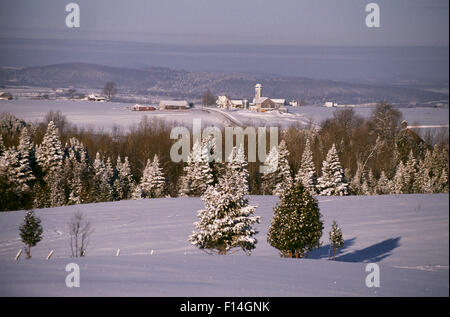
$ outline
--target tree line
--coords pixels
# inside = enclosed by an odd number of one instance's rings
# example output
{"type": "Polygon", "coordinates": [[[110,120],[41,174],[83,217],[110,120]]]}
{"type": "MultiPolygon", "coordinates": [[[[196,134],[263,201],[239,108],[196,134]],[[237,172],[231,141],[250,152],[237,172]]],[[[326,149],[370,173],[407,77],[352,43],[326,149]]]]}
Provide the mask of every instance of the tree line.
{"type": "MultiPolygon", "coordinates": [[[[226,172],[225,163],[209,162],[204,158],[214,151],[214,142],[207,140],[193,146],[189,163],[173,163],[168,155],[175,140],[170,139],[171,128],[177,124],[145,117],[127,133],[116,128],[109,132],[95,131],[74,126],[59,112],[50,111],[43,121],[31,124],[5,113],[0,116],[0,210],[25,209],[94,202],[172,196],[201,196],[208,186],[218,184],[222,175],[226,172]]],[[[269,153],[265,162],[249,162],[247,166],[249,194],[279,194],[292,183],[299,180],[313,195],[359,195],[448,192],[448,133],[422,136],[402,125],[401,113],[388,104],[380,103],[368,119],[357,116],[352,109],[337,109],[331,118],[323,121],[318,128],[294,126],[281,130],[280,141],[278,148],[266,149],[269,153]],[[260,163],[272,168],[271,173],[259,174],[260,163]]]]}

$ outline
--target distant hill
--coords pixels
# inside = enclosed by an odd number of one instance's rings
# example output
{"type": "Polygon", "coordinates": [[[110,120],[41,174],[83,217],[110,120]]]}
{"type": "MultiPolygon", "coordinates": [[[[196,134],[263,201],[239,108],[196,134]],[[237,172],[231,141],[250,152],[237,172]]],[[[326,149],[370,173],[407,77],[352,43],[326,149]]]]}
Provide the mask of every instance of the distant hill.
{"type": "Polygon", "coordinates": [[[208,88],[215,95],[226,94],[233,98],[252,98],[255,84],[260,82],[263,86],[263,94],[270,97],[303,100],[309,103],[320,103],[328,100],[346,104],[373,102],[382,100],[401,103],[422,103],[428,101],[448,99],[448,94],[411,87],[400,87],[360,84],[314,79],[241,74],[233,73],[192,72],[161,67],[154,67],[142,69],[123,68],[81,63],[60,64],[17,69],[9,68],[0,68],[0,85],[23,85],[56,88],[73,87],[78,88],[101,89],[107,81],[114,81],[120,91],[138,95],[167,96],[174,98],[180,98],[199,99],[208,88]]]}

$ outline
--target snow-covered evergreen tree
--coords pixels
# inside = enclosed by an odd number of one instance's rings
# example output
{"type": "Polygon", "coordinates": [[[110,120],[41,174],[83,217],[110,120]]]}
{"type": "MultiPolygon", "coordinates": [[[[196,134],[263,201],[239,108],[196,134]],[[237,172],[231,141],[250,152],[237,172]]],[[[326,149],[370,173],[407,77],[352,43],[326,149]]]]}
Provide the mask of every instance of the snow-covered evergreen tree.
{"type": "Polygon", "coordinates": [[[405,166],[402,161],[400,161],[397,167],[397,169],[394,177],[392,181],[393,185],[393,193],[396,194],[400,194],[407,193],[408,189],[409,179],[407,176],[407,171],[405,166]]]}
{"type": "Polygon", "coordinates": [[[445,167],[442,171],[438,181],[435,183],[437,184],[436,187],[435,186],[437,192],[449,192],[449,186],[448,173],[448,169],[445,169],[445,167]]]}
{"type": "Polygon", "coordinates": [[[139,184],[135,188],[132,199],[151,198],[163,197],[165,182],[165,178],[162,169],[159,164],[159,158],[155,153],[153,160],[148,159],[145,169],[144,169],[142,178],[139,184]]]}
{"type": "Polygon", "coordinates": [[[406,185],[405,192],[406,193],[419,193],[421,189],[420,183],[417,182],[418,174],[418,162],[414,156],[414,155],[411,149],[408,158],[405,168],[406,169],[405,180],[406,185]]]}
{"type": "Polygon", "coordinates": [[[27,259],[31,259],[31,247],[35,246],[36,244],[42,240],[43,229],[41,225],[41,221],[39,217],[35,216],[33,211],[27,211],[25,215],[23,224],[19,228],[21,240],[26,245],[27,259]]]}
{"type": "Polygon", "coordinates": [[[242,143],[239,148],[234,147],[231,152],[229,157],[228,162],[225,166],[225,170],[221,185],[224,186],[224,189],[237,195],[248,195],[249,193],[248,177],[249,177],[247,166],[248,165],[245,159],[244,149],[242,143]]]}
{"type": "Polygon", "coordinates": [[[64,204],[65,200],[63,188],[62,169],[63,171],[63,151],[60,139],[59,140],[58,130],[52,120],[48,125],[48,126],[42,142],[37,148],[36,153],[36,159],[44,174],[44,179],[45,184],[40,184],[37,186],[45,186],[39,190],[43,195],[35,197],[35,204],[40,207],[49,207],[60,206],[64,204]]]}
{"type": "Polygon", "coordinates": [[[8,176],[7,177],[9,185],[9,189],[18,194],[22,194],[30,191],[30,187],[29,185],[30,181],[34,179],[31,169],[27,161],[22,161],[20,153],[14,146],[4,152],[0,159],[0,174],[8,176]]]}
{"type": "Polygon", "coordinates": [[[199,221],[195,223],[196,229],[189,238],[190,242],[200,248],[218,252],[218,254],[225,254],[230,250],[234,248],[240,248],[248,254],[256,247],[257,239],[254,237],[257,232],[252,225],[259,222],[260,216],[253,216],[256,206],[252,206],[248,204],[248,199],[245,193],[248,192],[248,188],[243,188],[247,182],[242,150],[233,149],[232,158],[228,165],[226,173],[215,186],[209,186],[201,197],[205,204],[205,208],[198,212],[199,221]]]}
{"type": "Polygon", "coordinates": [[[283,257],[304,257],[306,253],[319,245],[320,238],[322,234],[323,224],[317,201],[301,183],[297,182],[288,189],[281,198],[279,204],[274,210],[274,215],[269,230],[267,239],[270,245],[278,249],[283,257]]]}
{"type": "Polygon", "coordinates": [[[193,146],[193,148],[188,158],[188,162],[184,168],[184,175],[180,179],[180,185],[179,196],[201,196],[205,192],[206,188],[214,182],[213,172],[211,168],[209,160],[210,156],[210,148],[205,144],[197,141],[193,146]]]}
{"type": "Polygon", "coordinates": [[[331,230],[329,233],[330,246],[333,251],[333,258],[335,261],[335,254],[336,250],[344,246],[344,241],[341,228],[340,228],[335,220],[334,220],[332,224],[331,230]]]}
{"type": "Polygon", "coordinates": [[[262,184],[263,192],[267,194],[275,195],[281,197],[285,191],[287,189],[291,187],[293,183],[291,172],[288,161],[289,152],[287,148],[286,144],[283,139],[278,146],[278,148],[274,146],[269,153],[266,159],[265,164],[267,169],[265,173],[262,178],[262,184]]]}
{"type": "Polygon", "coordinates": [[[353,194],[358,195],[364,194],[363,193],[362,187],[364,180],[362,168],[362,163],[358,161],[357,164],[357,168],[355,174],[352,179],[350,183],[350,188],[353,194]]]}
{"type": "Polygon", "coordinates": [[[112,165],[110,165],[111,171],[109,173],[106,167],[101,158],[100,153],[96,152],[96,157],[93,164],[94,175],[93,182],[93,197],[94,201],[98,202],[105,201],[112,201],[113,197],[112,178],[113,174],[112,169],[112,165]]]}
{"type": "Polygon", "coordinates": [[[393,193],[392,183],[387,177],[384,171],[385,170],[381,171],[380,178],[379,178],[377,183],[376,190],[377,194],[384,195],[393,193]]]}
{"type": "Polygon", "coordinates": [[[0,133],[0,158],[6,149],[4,144],[2,135],[0,133]]]}
{"type": "Polygon", "coordinates": [[[123,200],[131,198],[132,192],[134,188],[134,183],[132,177],[131,170],[129,164],[128,157],[126,157],[123,163],[119,155],[116,166],[117,172],[117,177],[114,182],[114,187],[117,200],[123,200]]]}
{"type": "Polygon", "coordinates": [[[327,155],[326,160],[322,164],[322,176],[318,179],[318,183],[317,187],[320,195],[327,196],[335,195],[340,196],[349,195],[349,186],[346,179],[338,156],[335,145],[333,144],[327,155]]]}
{"type": "Polygon", "coordinates": [[[313,156],[309,139],[307,139],[304,151],[302,155],[301,164],[295,179],[296,182],[301,182],[310,192],[314,196],[317,192],[316,187],[317,183],[317,179],[315,166],[313,162],[313,156]]]}
{"type": "Polygon", "coordinates": [[[91,173],[92,169],[87,149],[84,146],[77,138],[71,138],[66,146],[66,156],[64,167],[66,187],[67,200],[69,204],[76,204],[85,203],[93,199],[92,194],[90,193],[92,177],[91,173]]]}

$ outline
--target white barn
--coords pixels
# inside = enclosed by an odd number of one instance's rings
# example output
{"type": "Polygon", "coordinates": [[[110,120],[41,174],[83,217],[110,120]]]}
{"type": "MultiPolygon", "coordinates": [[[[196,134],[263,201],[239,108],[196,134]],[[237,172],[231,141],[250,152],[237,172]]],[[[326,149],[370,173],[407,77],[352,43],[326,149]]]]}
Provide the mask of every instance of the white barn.
{"type": "Polygon", "coordinates": [[[190,104],[185,100],[161,100],[159,103],[159,109],[162,110],[185,110],[190,108],[190,104]]]}

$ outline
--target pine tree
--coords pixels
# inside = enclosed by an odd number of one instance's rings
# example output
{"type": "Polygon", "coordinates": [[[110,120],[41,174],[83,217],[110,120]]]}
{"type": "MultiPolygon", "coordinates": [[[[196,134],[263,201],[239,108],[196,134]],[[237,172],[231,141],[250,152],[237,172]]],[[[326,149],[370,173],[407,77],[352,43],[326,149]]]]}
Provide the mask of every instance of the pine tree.
{"type": "Polygon", "coordinates": [[[259,223],[260,217],[253,215],[257,206],[252,206],[248,204],[248,199],[245,194],[249,189],[235,187],[239,184],[246,184],[245,174],[245,162],[242,158],[243,153],[239,150],[233,149],[233,157],[228,164],[227,170],[224,176],[219,179],[219,183],[214,186],[209,186],[201,197],[205,204],[205,208],[198,212],[199,221],[195,223],[196,229],[189,238],[189,241],[201,249],[216,251],[220,254],[225,254],[230,250],[234,248],[240,248],[249,255],[255,247],[258,240],[254,237],[258,232],[251,226],[255,223],[259,223]],[[240,167],[237,166],[241,163],[240,167]]]}
{"type": "Polygon", "coordinates": [[[249,195],[249,189],[248,180],[249,176],[247,168],[247,163],[245,160],[245,156],[244,151],[242,143],[239,148],[233,147],[232,151],[228,160],[228,162],[225,166],[225,170],[223,179],[221,184],[226,190],[231,192],[237,195],[249,195]]]}
{"type": "Polygon", "coordinates": [[[26,245],[27,255],[27,259],[31,258],[31,247],[35,246],[39,242],[41,241],[43,231],[39,217],[35,216],[33,211],[27,211],[24,218],[24,223],[19,227],[20,235],[22,242],[26,245]]]}
{"type": "Polygon", "coordinates": [[[449,185],[448,174],[448,170],[447,170],[444,168],[441,173],[440,177],[437,183],[437,192],[449,192],[449,185]]]}
{"type": "Polygon", "coordinates": [[[315,166],[313,162],[313,156],[309,139],[307,139],[304,151],[302,155],[301,164],[295,179],[296,182],[301,182],[310,192],[313,195],[317,193],[316,187],[317,183],[317,180],[315,166]]]}
{"type": "Polygon", "coordinates": [[[213,172],[209,163],[210,153],[210,148],[204,144],[196,141],[188,158],[188,162],[184,168],[184,174],[180,180],[180,185],[179,196],[201,196],[205,191],[208,186],[214,184],[214,179],[213,172]]]}
{"type": "Polygon", "coordinates": [[[69,204],[76,204],[85,203],[94,199],[91,196],[92,168],[87,149],[84,146],[77,138],[71,138],[66,146],[66,157],[70,158],[65,160],[64,168],[66,174],[70,175],[65,177],[66,186],[68,189],[68,194],[67,199],[69,204]]]}
{"type": "Polygon", "coordinates": [[[319,245],[320,238],[322,234],[323,224],[317,201],[301,183],[296,183],[289,188],[281,198],[279,205],[274,210],[274,215],[269,230],[267,239],[270,245],[279,250],[282,256],[287,257],[304,257],[306,253],[319,245]]]}
{"type": "Polygon", "coordinates": [[[343,196],[349,194],[349,187],[344,174],[334,143],[327,155],[326,160],[322,164],[322,176],[318,180],[318,188],[320,195],[327,196],[335,195],[336,196],[343,196]]]}
{"type": "Polygon", "coordinates": [[[133,199],[148,198],[153,198],[162,197],[164,192],[165,180],[162,170],[159,164],[159,157],[155,154],[153,159],[153,163],[149,158],[145,167],[141,181],[135,189],[133,193],[133,199]]]}
{"type": "Polygon", "coordinates": [[[336,221],[333,221],[332,225],[331,230],[329,233],[330,247],[332,248],[333,252],[333,258],[335,261],[335,253],[337,249],[341,248],[344,244],[344,240],[342,234],[341,228],[338,225],[336,221]]]}
{"type": "MultiPolygon", "coordinates": [[[[94,173],[93,184],[93,197],[94,201],[98,202],[107,201],[113,201],[113,189],[111,185],[112,181],[112,172],[110,173],[108,172],[106,167],[101,158],[100,153],[96,152],[96,157],[93,164],[94,173]]],[[[112,168],[111,164],[110,166],[111,170],[112,168]]]]}
{"type": "Polygon", "coordinates": [[[377,194],[383,195],[387,194],[391,194],[393,191],[392,184],[385,174],[384,170],[382,171],[381,172],[380,177],[377,183],[376,190],[377,194]]]}
{"type": "Polygon", "coordinates": [[[44,195],[41,202],[37,201],[36,204],[42,207],[52,207],[64,205],[65,198],[64,198],[62,173],[63,167],[63,152],[61,142],[58,135],[58,131],[52,120],[48,125],[48,126],[42,142],[36,151],[36,156],[39,166],[41,167],[44,174],[44,184],[40,186],[44,195]]]}
{"type": "Polygon", "coordinates": [[[405,187],[406,185],[405,193],[416,193],[420,192],[420,184],[419,184],[415,181],[418,177],[418,162],[414,156],[412,149],[409,154],[408,159],[406,163],[405,170],[406,174],[405,175],[405,187]]]}
{"type": "Polygon", "coordinates": [[[398,194],[400,194],[407,193],[408,187],[408,180],[406,176],[407,172],[406,168],[401,160],[398,165],[397,170],[393,179],[393,193],[398,194]]]}
{"type": "Polygon", "coordinates": [[[362,185],[364,180],[363,175],[362,167],[362,163],[358,161],[357,164],[357,169],[354,176],[351,181],[350,186],[352,193],[359,195],[363,194],[362,185]]]}
{"type": "Polygon", "coordinates": [[[34,179],[31,169],[29,165],[26,160],[21,160],[20,152],[15,149],[17,148],[13,147],[4,152],[0,159],[0,173],[7,176],[10,188],[18,194],[31,191],[30,190],[29,182],[34,179]]]}
{"type": "Polygon", "coordinates": [[[125,200],[131,198],[132,192],[134,188],[134,185],[130,168],[128,158],[127,156],[122,164],[121,159],[119,155],[116,166],[117,172],[117,177],[114,182],[114,188],[116,192],[116,200],[125,200]]]}
{"type": "Polygon", "coordinates": [[[288,161],[289,152],[287,148],[286,144],[283,139],[277,147],[272,148],[267,157],[265,163],[267,169],[265,173],[262,178],[262,183],[263,191],[268,194],[275,195],[281,197],[286,190],[293,185],[293,181],[288,161]]]}
{"type": "Polygon", "coordinates": [[[0,133],[0,157],[1,157],[6,149],[4,144],[2,135],[0,133]]]}

